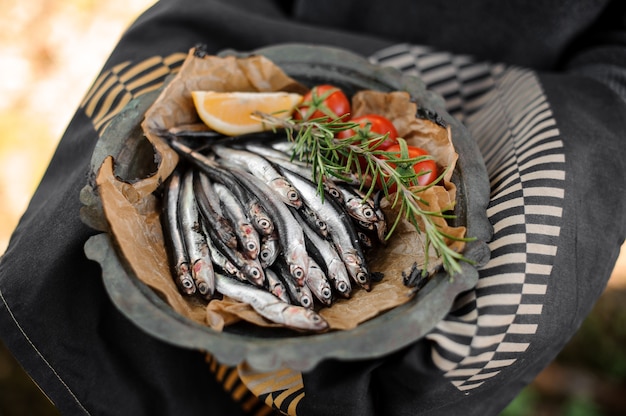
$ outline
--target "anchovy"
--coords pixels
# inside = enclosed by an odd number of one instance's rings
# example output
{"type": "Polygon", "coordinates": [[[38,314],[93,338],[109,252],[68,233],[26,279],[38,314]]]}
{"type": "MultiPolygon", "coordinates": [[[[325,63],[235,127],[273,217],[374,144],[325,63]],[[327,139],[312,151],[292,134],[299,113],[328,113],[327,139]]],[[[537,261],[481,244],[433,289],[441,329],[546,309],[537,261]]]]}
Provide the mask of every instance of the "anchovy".
{"type": "Polygon", "coordinates": [[[265,270],[267,282],[269,292],[271,293],[286,303],[291,303],[290,298],[283,283],[272,269],[267,269],[265,270]]]}
{"type": "MultiPolygon", "coordinates": [[[[207,239],[207,244],[213,264],[221,269],[225,273],[230,276],[234,277],[242,281],[247,281],[248,279],[244,276],[242,272],[237,269],[234,264],[227,259],[215,246],[210,238],[207,239]]],[[[206,235],[207,233],[202,223],[202,225],[206,235]]]]}
{"type": "Polygon", "coordinates": [[[202,231],[198,210],[193,190],[193,172],[189,170],[183,174],[179,205],[180,217],[180,225],[191,268],[192,276],[199,293],[206,298],[212,298],[215,288],[213,264],[210,255],[206,240],[206,236],[202,231]]]}
{"type": "Polygon", "coordinates": [[[337,186],[344,198],[344,205],[349,215],[357,220],[367,224],[372,224],[378,220],[371,200],[365,199],[365,195],[356,191],[355,189],[342,185],[337,186]]]}
{"type": "Polygon", "coordinates": [[[271,163],[264,158],[258,155],[248,151],[234,149],[222,146],[214,146],[213,151],[221,158],[231,163],[234,163],[244,168],[271,187],[280,197],[285,203],[296,208],[300,207],[301,201],[297,191],[274,167],[271,163]]]}
{"type": "Polygon", "coordinates": [[[258,233],[250,223],[244,212],[243,207],[230,190],[220,183],[214,183],[213,187],[224,208],[224,213],[234,225],[234,230],[244,254],[251,259],[256,259],[259,253],[260,247],[260,239],[258,233]]]}
{"type": "MultiPolygon", "coordinates": [[[[244,147],[248,150],[264,157],[272,163],[286,169],[298,174],[303,177],[309,179],[314,180],[313,173],[311,166],[307,163],[294,160],[287,154],[281,151],[265,146],[253,143],[249,143],[244,147]]],[[[341,204],[344,204],[343,195],[334,181],[326,176],[325,175],[322,179],[323,186],[326,191],[341,204]]]]}
{"type": "Polygon", "coordinates": [[[250,216],[257,231],[262,235],[270,235],[274,230],[270,215],[265,210],[254,194],[251,193],[246,189],[234,178],[232,174],[218,165],[215,161],[210,159],[204,155],[175,140],[171,140],[169,144],[177,153],[185,158],[215,182],[221,183],[230,189],[245,207],[250,216]]]}
{"type": "Polygon", "coordinates": [[[324,272],[316,262],[312,258],[309,261],[309,269],[305,279],[305,283],[309,288],[315,297],[324,305],[329,306],[332,304],[332,290],[324,272]]]}
{"type": "Polygon", "coordinates": [[[309,227],[305,225],[303,228],[307,242],[307,248],[312,257],[317,261],[325,272],[328,279],[332,282],[335,289],[342,297],[349,298],[352,290],[349,274],[343,261],[330,241],[323,239],[309,227]]]}
{"type": "Polygon", "coordinates": [[[273,219],[276,226],[283,257],[288,265],[290,274],[300,286],[304,285],[304,280],[308,271],[309,264],[308,263],[309,257],[306,251],[304,235],[302,228],[291,212],[289,208],[280,200],[276,196],[268,186],[249,173],[242,170],[235,170],[233,172],[240,181],[259,197],[265,205],[264,208],[269,212],[274,213],[273,219]]]}
{"type": "Polygon", "coordinates": [[[275,323],[281,324],[292,328],[317,331],[321,331],[328,328],[328,323],[318,314],[313,310],[295,305],[291,305],[282,301],[272,294],[264,290],[256,288],[223,275],[216,274],[217,290],[223,294],[241,302],[248,304],[263,317],[275,323]]]}
{"type": "MultiPolygon", "coordinates": [[[[263,285],[265,278],[263,269],[258,261],[249,259],[245,257],[237,250],[226,244],[220,237],[216,230],[207,222],[206,227],[207,231],[215,246],[243,275],[256,285],[261,286],[263,285]]],[[[203,176],[200,172],[196,171],[193,183],[196,196],[198,202],[198,206],[203,218],[205,218],[210,215],[210,209],[201,180],[203,176]]]]}
{"type": "Polygon", "coordinates": [[[369,231],[375,231],[378,241],[383,244],[386,244],[387,223],[383,212],[380,207],[380,200],[384,195],[382,191],[377,192],[373,197],[366,199],[366,193],[354,187],[341,186],[342,191],[354,194],[356,199],[360,198],[363,203],[368,205],[359,215],[357,205],[357,201],[353,199],[352,204],[355,208],[351,214],[357,221],[360,226],[369,231]]]}
{"type": "Polygon", "coordinates": [[[331,198],[327,198],[322,201],[316,194],[316,189],[315,184],[308,180],[286,170],[282,172],[299,190],[304,203],[314,210],[318,212],[323,219],[327,222],[331,238],[351,277],[354,281],[366,290],[370,290],[370,277],[366,265],[365,257],[360,246],[358,236],[349,216],[342,207],[338,206],[331,198]]]}
{"type": "Polygon", "coordinates": [[[207,227],[213,231],[212,236],[219,240],[232,249],[237,248],[237,239],[233,225],[227,218],[215,210],[215,204],[211,202],[211,195],[215,195],[215,191],[212,184],[207,176],[201,172],[195,172],[194,179],[194,190],[198,204],[202,209],[203,218],[207,223],[207,227]]]}
{"type": "Polygon", "coordinates": [[[274,263],[273,267],[277,276],[283,284],[292,302],[306,308],[312,308],[314,305],[313,295],[310,289],[307,285],[299,285],[290,274],[289,267],[280,259],[274,263]]]}
{"type": "Polygon", "coordinates": [[[308,206],[304,205],[297,209],[293,209],[295,217],[301,219],[317,233],[324,238],[329,238],[329,232],[327,223],[320,217],[319,213],[311,209],[308,206]]]}
{"type": "Polygon", "coordinates": [[[165,184],[163,209],[164,213],[162,223],[164,230],[164,238],[168,251],[168,255],[173,274],[177,285],[182,293],[189,295],[196,293],[196,287],[192,276],[186,251],[179,224],[178,205],[181,186],[181,176],[180,172],[176,170],[170,176],[165,184]]]}
{"type": "Polygon", "coordinates": [[[259,258],[262,267],[266,268],[272,265],[278,257],[280,253],[280,245],[278,235],[275,230],[271,235],[263,236],[261,239],[261,244],[258,258],[259,258]]]}

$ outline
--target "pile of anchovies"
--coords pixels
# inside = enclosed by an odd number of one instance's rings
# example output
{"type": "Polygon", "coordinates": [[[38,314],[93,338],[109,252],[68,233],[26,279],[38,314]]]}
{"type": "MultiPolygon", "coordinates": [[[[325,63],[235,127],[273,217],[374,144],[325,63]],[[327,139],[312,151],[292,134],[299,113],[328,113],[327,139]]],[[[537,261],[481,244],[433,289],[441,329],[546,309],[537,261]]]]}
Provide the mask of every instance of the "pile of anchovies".
{"type": "Polygon", "coordinates": [[[318,331],[328,328],[328,324],[315,310],[315,304],[330,306],[337,297],[350,298],[353,283],[369,291],[373,280],[379,280],[382,275],[368,271],[365,252],[384,242],[387,227],[376,196],[368,198],[360,191],[356,177],[338,179],[323,178],[323,191],[313,179],[311,165],[292,160],[291,143],[283,140],[261,145],[259,141],[249,140],[224,144],[219,142],[201,151],[194,150],[182,141],[169,136],[168,143],[181,156],[181,161],[163,187],[163,220],[164,236],[177,286],[184,295],[198,294],[209,301],[218,293],[251,305],[259,314],[270,321],[294,328],[318,331]]]}

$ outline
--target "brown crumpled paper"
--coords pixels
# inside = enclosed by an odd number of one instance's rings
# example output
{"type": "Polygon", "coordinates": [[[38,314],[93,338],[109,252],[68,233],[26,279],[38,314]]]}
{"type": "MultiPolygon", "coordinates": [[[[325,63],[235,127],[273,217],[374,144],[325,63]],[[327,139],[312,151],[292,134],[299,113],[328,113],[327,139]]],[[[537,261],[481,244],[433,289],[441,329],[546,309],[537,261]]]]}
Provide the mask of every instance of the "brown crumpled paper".
{"type": "MultiPolygon", "coordinates": [[[[137,277],[157,292],[177,312],[192,320],[219,330],[242,319],[264,326],[274,326],[247,306],[227,298],[205,302],[196,297],[182,296],[174,283],[167,260],[160,221],[160,201],[154,192],[172,172],[178,160],[176,153],[158,135],[163,132],[186,128],[206,128],[199,123],[190,92],[195,90],[240,91],[281,91],[302,92],[303,87],[265,57],[257,56],[244,58],[207,56],[196,56],[192,48],[178,75],[171,81],[148,111],[142,124],[145,135],[155,148],[155,155],[159,163],[157,171],[153,176],[132,183],[126,183],[115,176],[112,158],[105,159],[97,177],[97,183],[105,215],[120,252],[137,277]]],[[[374,253],[368,260],[370,271],[384,272],[384,280],[374,284],[370,292],[354,287],[351,299],[338,299],[332,306],[319,311],[333,329],[348,329],[385,311],[404,303],[410,299],[409,290],[402,284],[402,273],[409,271],[413,263],[423,264],[424,258],[422,236],[409,224],[403,222],[387,245],[374,253]]],[[[430,152],[442,167],[454,167],[457,157],[450,139],[449,131],[429,121],[415,118],[416,109],[405,92],[390,93],[366,92],[354,96],[354,115],[373,112],[388,116],[397,128],[400,136],[430,152]]],[[[429,201],[429,210],[451,207],[455,197],[454,185],[449,182],[451,168],[443,186],[431,187],[423,197],[429,201]]],[[[464,227],[450,228],[443,220],[442,224],[448,234],[464,236],[464,227]]],[[[462,243],[455,242],[456,249],[462,250],[462,243]]],[[[431,264],[438,260],[430,258],[431,264]]]]}

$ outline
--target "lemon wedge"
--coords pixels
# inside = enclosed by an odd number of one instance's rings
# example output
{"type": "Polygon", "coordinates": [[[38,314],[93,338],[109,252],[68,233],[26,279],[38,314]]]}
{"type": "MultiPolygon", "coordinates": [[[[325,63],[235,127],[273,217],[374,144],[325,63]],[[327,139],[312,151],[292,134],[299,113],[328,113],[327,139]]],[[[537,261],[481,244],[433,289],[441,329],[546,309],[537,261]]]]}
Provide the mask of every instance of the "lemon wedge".
{"type": "Polygon", "coordinates": [[[256,112],[261,112],[283,119],[289,117],[295,108],[302,100],[302,96],[296,93],[276,92],[226,92],[204,91],[192,91],[192,96],[195,107],[200,118],[208,127],[220,133],[231,136],[257,132],[272,128],[253,114],[256,112]]]}

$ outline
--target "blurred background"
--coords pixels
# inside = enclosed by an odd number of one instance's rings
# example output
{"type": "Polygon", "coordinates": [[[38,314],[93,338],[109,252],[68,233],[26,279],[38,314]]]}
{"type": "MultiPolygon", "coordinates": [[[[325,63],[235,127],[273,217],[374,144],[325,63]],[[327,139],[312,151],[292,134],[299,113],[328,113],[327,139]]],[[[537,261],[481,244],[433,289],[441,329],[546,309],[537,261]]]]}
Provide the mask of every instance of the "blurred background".
{"type": "MultiPolygon", "coordinates": [[[[142,12],[156,0],[27,0],[0,0],[0,58],[0,132],[0,243],[0,254],[5,251],[11,234],[44,172],[60,138],[79,104],[124,30],[142,12]]],[[[547,415],[596,416],[626,415],[626,298],[626,247],[621,255],[610,282],[591,315],[556,360],[529,385],[504,412],[505,416],[547,415]]],[[[54,415],[58,413],[0,342],[0,416],[27,415],[54,415]]]]}

